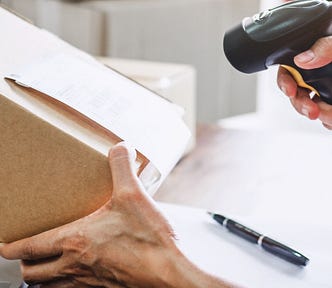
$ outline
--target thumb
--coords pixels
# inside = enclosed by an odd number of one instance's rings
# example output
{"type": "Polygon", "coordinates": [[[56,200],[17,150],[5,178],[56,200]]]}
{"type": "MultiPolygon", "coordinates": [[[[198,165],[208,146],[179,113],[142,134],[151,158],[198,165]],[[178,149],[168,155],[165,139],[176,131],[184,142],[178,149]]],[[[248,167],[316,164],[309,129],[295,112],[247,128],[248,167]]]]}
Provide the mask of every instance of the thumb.
{"type": "Polygon", "coordinates": [[[132,148],[128,146],[125,142],[121,142],[116,145],[110,149],[109,154],[109,163],[111,171],[113,184],[113,192],[116,193],[120,189],[129,188],[129,190],[133,186],[137,186],[137,180],[138,182],[137,176],[134,170],[134,162],[136,158],[136,151],[132,148]]]}
{"type": "Polygon", "coordinates": [[[324,66],[328,64],[332,61],[332,36],[328,36],[328,37],[321,38],[318,40],[316,42],[310,49],[298,55],[294,58],[294,61],[296,65],[304,69],[310,69],[319,68],[324,66]]]}

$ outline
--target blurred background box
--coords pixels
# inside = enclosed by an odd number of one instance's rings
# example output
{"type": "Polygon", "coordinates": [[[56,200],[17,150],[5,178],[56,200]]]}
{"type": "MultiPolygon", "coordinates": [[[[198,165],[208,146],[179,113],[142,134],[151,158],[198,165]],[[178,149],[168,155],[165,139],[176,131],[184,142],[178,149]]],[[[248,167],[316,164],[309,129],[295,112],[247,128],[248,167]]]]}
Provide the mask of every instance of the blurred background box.
{"type": "Polygon", "coordinates": [[[194,147],[196,135],[196,73],[194,68],[188,65],[173,64],[133,60],[119,59],[103,57],[98,57],[99,60],[106,65],[116,70],[139,83],[169,100],[183,107],[185,111],[184,120],[190,129],[192,134],[192,137],[187,149],[187,153],[194,147]]]}
{"type": "Polygon", "coordinates": [[[105,22],[103,13],[92,9],[86,9],[80,5],[75,5],[72,3],[78,3],[83,1],[68,1],[46,0],[3,0],[2,3],[21,15],[32,21],[35,25],[54,33],[71,44],[83,50],[95,55],[99,55],[102,54],[105,22]]]}
{"type": "Polygon", "coordinates": [[[136,59],[161,62],[179,63],[192,65],[197,70],[197,118],[199,122],[210,122],[222,118],[255,111],[256,107],[256,75],[244,75],[233,69],[223,55],[222,40],[225,30],[234,24],[239,22],[245,16],[250,16],[259,10],[259,0],[131,0],[95,0],[77,1],[45,0],[2,0],[9,6],[23,15],[31,19],[36,25],[46,29],[58,35],[65,40],[86,51],[95,55],[116,58],[136,59]]]}

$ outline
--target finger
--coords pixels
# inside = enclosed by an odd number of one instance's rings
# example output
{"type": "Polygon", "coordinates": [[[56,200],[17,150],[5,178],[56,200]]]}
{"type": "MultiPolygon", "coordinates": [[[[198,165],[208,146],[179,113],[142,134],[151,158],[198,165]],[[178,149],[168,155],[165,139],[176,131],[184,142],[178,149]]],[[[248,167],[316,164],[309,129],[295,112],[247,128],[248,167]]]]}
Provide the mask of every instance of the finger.
{"type": "MultiPolygon", "coordinates": [[[[71,279],[64,279],[66,280],[61,280],[53,281],[46,283],[41,284],[39,287],[40,288],[60,288],[58,287],[65,288],[91,288],[93,287],[85,284],[79,284],[75,281],[71,279]]],[[[97,286],[96,288],[98,288],[97,286]]]]}
{"type": "Polygon", "coordinates": [[[68,281],[55,281],[53,282],[47,283],[39,285],[39,287],[37,288],[59,288],[57,287],[66,288],[74,288],[79,286],[74,286],[76,285],[68,281]]]}
{"type": "Polygon", "coordinates": [[[327,129],[330,130],[332,130],[332,126],[328,124],[324,123],[321,124],[327,129]]]}
{"type": "Polygon", "coordinates": [[[5,258],[9,260],[21,259],[26,260],[35,260],[57,256],[62,254],[61,240],[59,236],[58,229],[54,229],[32,237],[7,244],[0,246],[0,255],[5,258]]]}
{"type": "Polygon", "coordinates": [[[109,153],[109,164],[111,169],[114,193],[120,190],[124,190],[127,187],[132,187],[134,184],[135,188],[137,184],[137,176],[134,170],[134,162],[136,158],[136,153],[134,149],[128,147],[128,145],[122,142],[112,147],[109,153]]]}
{"type": "Polygon", "coordinates": [[[53,258],[49,259],[44,259],[37,262],[35,261],[22,261],[21,264],[22,275],[26,283],[41,283],[53,281],[58,280],[62,280],[70,276],[74,279],[78,280],[82,279],[82,283],[88,284],[92,287],[96,286],[96,279],[92,270],[89,266],[77,264],[72,257],[66,257],[62,256],[62,257],[53,258]]]}
{"type": "MultiPolygon", "coordinates": [[[[76,281],[72,279],[66,279],[62,280],[59,280],[41,284],[38,288],[60,288],[58,287],[65,288],[99,288],[106,287],[105,285],[99,286],[86,284],[76,281]]],[[[114,282],[112,282],[111,280],[107,283],[107,287],[108,287],[111,288],[126,288],[128,287],[114,282]]]]}
{"type": "Polygon", "coordinates": [[[307,117],[312,120],[314,120],[318,118],[320,114],[320,110],[317,103],[316,103],[310,99],[308,91],[304,89],[298,89],[298,94],[294,97],[290,98],[290,100],[297,112],[307,117]]]}
{"type": "Polygon", "coordinates": [[[330,105],[322,101],[318,101],[317,104],[320,110],[320,113],[319,118],[323,123],[326,128],[330,129],[329,126],[332,126],[332,105],[330,105]]]}
{"type": "Polygon", "coordinates": [[[65,277],[65,272],[70,272],[66,270],[67,263],[66,263],[61,256],[60,258],[55,258],[39,261],[41,262],[33,262],[33,263],[26,261],[21,261],[21,269],[23,278],[25,282],[30,284],[41,283],[58,280],[65,277]]]}
{"type": "Polygon", "coordinates": [[[328,64],[332,61],[332,37],[328,35],[328,37],[321,38],[308,50],[296,56],[294,59],[295,64],[300,67],[306,69],[312,69],[322,67],[328,64]]]}
{"type": "Polygon", "coordinates": [[[113,182],[113,193],[115,194],[112,202],[120,204],[123,209],[123,204],[129,204],[130,211],[126,211],[126,215],[135,215],[135,218],[142,217],[146,217],[152,221],[153,221],[155,226],[162,226],[164,230],[169,231],[170,232],[165,235],[173,237],[174,233],[170,226],[159,211],[151,198],[147,196],[144,189],[138,179],[132,168],[132,163],[135,155],[123,142],[111,148],[109,155],[109,159],[113,182]]]}
{"type": "Polygon", "coordinates": [[[283,92],[283,93],[289,97],[295,97],[297,93],[297,83],[286,69],[280,66],[278,71],[277,82],[279,87],[283,92]]]}

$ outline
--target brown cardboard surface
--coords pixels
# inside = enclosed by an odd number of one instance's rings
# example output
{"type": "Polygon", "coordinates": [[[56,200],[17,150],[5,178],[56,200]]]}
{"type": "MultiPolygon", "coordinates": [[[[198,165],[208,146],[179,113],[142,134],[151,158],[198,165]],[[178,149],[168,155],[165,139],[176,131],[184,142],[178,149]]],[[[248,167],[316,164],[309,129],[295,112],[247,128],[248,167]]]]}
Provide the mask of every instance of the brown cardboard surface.
{"type": "Polygon", "coordinates": [[[105,203],[111,195],[111,178],[106,157],[83,144],[47,123],[1,96],[0,101],[0,153],[1,157],[0,174],[1,183],[0,194],[0,213],[1,217],[0,234],[0,241],[8,242],[38,233],[75,220],[94,211],[105,203]]]}
{"type": "MultiPolygon", "coordinates": [[[[9,242],[33,235],[75,220],[89,214],[99,208],[110,198],[112,190],[112,183],[107,158],[107,150],[120,139],[111,135],[106,135],[104,131],[88,124],[77,117],[70,117],[67,111],[61,111],[58,106],[48,103],[38,95],[12,85],[4,80],[4,75],[12,65],[28,62],[30,58],[51,51],[66,51],[66,53],[78,54],[81,52],[53,36],[29,24],[6,11],[0,8],[0,36],[2,40],[0,47],[0,220],[0,242],[9,242]]],[[[141,167],[146,164],[146,159],[141,156],[141,167]]]]}

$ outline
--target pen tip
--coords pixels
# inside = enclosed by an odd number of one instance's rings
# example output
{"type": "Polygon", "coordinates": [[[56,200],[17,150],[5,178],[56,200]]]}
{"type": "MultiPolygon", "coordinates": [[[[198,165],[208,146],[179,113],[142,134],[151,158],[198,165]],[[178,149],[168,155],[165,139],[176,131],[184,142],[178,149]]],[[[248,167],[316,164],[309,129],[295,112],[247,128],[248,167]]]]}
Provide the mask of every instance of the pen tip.
{"type": "Polygon", "coordinates": [[[304,266],[308,265],[310,261],[307,257],[306,260],[304,262],[304,266]]]}
{"type": "Polygon", "coordinates": [[[214,213],[207,211],[207,215],[208,214],[211,216],[215,215],[214,214],[214,213]]]}

